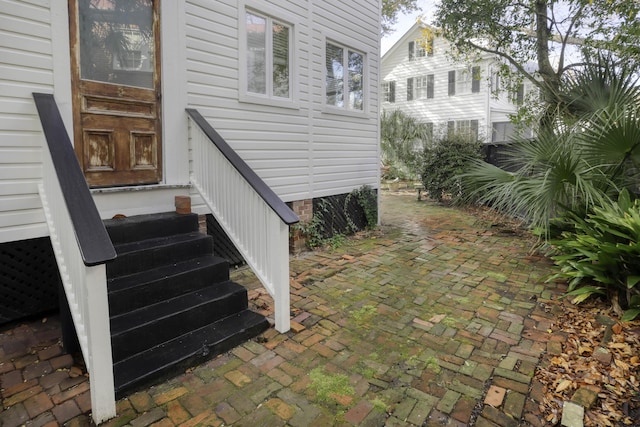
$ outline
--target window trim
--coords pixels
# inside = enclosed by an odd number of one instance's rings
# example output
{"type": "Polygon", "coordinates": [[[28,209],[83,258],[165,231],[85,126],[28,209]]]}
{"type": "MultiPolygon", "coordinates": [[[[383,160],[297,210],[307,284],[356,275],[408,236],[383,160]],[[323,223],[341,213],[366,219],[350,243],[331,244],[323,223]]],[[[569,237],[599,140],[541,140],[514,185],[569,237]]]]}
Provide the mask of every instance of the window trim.
{"type": "Polygon", "coordinates": [[[370,76],[370,60],[372,53],[365,47],[358,43],[351,41],[345,41],[343,36],[325,33],[323,32],[321,37],[322,43],[322,53],[321,57],[322,71],[322,112],[325,113],[351,116],[356,117],[368,117],[370,109],[370,90],[369,86],[370,76]],[[326,79],[326,46],[328,42],[349,50],[354,51],[363,55],[363,110],[357,110],[334,106],[327,104],[326,99],[326,79]]]}
{"type": "MultiPolygon", "coordinates": [[[[238,12],[238,40],[239,44],[238,55],[239,72],[238,77],[238,102],[259,104],[294,109],[299,109],[299,96],[298,81],[299,69],[296,52],[296,42],[299,38],[299,24],[298,19],[286,11],[254,0],[240,1],[238,12]],[[277,97],[270,94],[260,94],[247,91],[248,81],[248,67],[246,55],[247,36],[246,27],[246,12],[266,17],[270,20],[287,25],[290,29],[289,40],[289,98],[277,97]]],[[[267,57],[267,61],[273,62],[273,52],[269,51],[267,57]]],[[[271,74],[267,79],[273,79],[271,74]]],[[[271,47],[269,42],[266,46],[271,47]]]]}

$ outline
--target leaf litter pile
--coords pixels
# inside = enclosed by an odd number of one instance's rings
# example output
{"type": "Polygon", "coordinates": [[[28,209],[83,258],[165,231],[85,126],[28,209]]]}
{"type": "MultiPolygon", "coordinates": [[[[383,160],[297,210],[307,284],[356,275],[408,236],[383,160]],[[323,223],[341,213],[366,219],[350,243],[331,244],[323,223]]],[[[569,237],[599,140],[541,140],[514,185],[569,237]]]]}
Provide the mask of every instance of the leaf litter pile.
{"type": "Polygon", "coordinates": [[[586,302],[577,307],[565,299],[557,301],[544,301],[548,305],[558,305],[558,309],[552,310],[557,314],[553,334],[560,333],[565,337],[558,354],[546,354],[535,374],[535,379],[543,385],[543,402],[538,406],[545,426],[560,425],[564,402],[573,401],[585,407],[584,426],[640,426],[640,321],[624,322],[615,321],[616,316],[606,304],[597,300],[586,302]]]}

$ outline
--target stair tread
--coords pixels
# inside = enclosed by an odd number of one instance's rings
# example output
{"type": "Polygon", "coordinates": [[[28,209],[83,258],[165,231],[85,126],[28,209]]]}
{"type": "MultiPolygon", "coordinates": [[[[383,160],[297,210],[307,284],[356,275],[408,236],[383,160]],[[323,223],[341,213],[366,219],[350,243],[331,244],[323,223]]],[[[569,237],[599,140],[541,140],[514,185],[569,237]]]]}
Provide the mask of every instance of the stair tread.
{"type": "Polygon", "coordinates": [[[152,323],[159,320],[210,302],[216,300],[221,300],[226,298],[233,294],[246,292],[245,288],[235,282],[229,281],[225,281],[181,295],[124,313],[116,315],[111,317],[111,332],[112,336],[117,336],[137,327],[152,323]]]}
{"type": "Polygon", "coordinates": [[[208,359],[227,350],[253,336],[268,327],[266,317],[246,309],[242,311],[158,345],[114,364],[114,373],[117,392],[130,388],[136,384],[147,381],[167,370],[185,368],[182,364],[194,361],[208,359]]]}
{"type": "Polygon", "coordinates": [[[116,244],[114,246],[118,256],[123,256],[128,254],[151,249],[156,248],[170,246],[174,244],[192,241],[211,239],[211,237],[197,231],[195,232],[183,233],[174,235],[164,236],[131,242],[116,244]]]}
{"type": "Polygon", "coordinates": [[[166,265],[149,270],[147,270],[127,275],[108,278],[108,291],[110,294],[130,289],[133,287],[140,286],[150,282],[185,273],[185,272],[200,269],[207,267],[214,267],[220,265],[224,265],[226,269],[228,264],[225,259],[208,254],[203,256],[193,258],[188,260],[166,265]]]}
{"type": "Polygon", "coordinates": [[[114,244],[129,242],[151,238],[197,231],[199,227],[197,214],[190,214],[182,215],[175,212],[162,212],[164,213],[146,214],[121,218],[104,220],[103,222],[111,239],[114,244]]]}

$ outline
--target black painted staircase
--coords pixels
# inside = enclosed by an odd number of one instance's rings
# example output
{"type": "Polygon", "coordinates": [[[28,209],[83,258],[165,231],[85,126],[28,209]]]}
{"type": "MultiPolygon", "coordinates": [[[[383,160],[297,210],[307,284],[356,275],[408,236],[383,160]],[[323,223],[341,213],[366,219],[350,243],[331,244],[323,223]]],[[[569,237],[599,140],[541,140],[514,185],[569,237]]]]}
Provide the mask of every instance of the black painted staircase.
{"type": "Polygon", "coordinates": [[[163,213],[107,220],[105,225],[118,255],[116,259],[107,265],[108,290],[116,393],[119,397],[144,386],[172,375],[230,349],[264,331],[270,325],[264,317],[249,310],[246,289],[229,280],[229,266],[227,261],[213,255],[213,239],[199,232],[198,218],[196,214],[163,213]]]}

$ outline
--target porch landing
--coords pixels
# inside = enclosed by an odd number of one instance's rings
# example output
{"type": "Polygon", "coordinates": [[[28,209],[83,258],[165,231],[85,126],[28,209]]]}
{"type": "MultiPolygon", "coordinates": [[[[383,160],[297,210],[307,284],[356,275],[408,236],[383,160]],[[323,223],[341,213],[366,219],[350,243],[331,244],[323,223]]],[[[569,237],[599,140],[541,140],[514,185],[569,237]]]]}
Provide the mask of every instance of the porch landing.
{"type": "MultiPolygon", "coordinates": [[[[557,294],[558,290],[542,283],[550,265],[544,260],[528,256],[529,242],[461,212],[417,201],[414,192],[383,193],[383,231],[367,238],[353,239],[334,251],[319,251],[291,259],[293,330],[283,336],[272,329],[237,348],[164,383],[117,401],[118,417],[105,425],[256,425],[325,426],[329,425],[412,426],[504,426],[539,425],[537,384],[532,383],[532,374],[549,341],[563,340],[559,334],[540,333],[553,327],[554,316],[541,301],[557,294]],[[334,383],[332,391],[324,395],[319,385],[334,383]],[[346,377],[349,384],[337,385],[346,377]]],[[[32,425],[89,425],[88,381],[70,356],[61,355],[55,317],[0,331],[0,425],[11,427],[32,421],[32,425]]],[[[249,270],[237,270],[231,278],[251,289],[248,296],[254,309],[269,314],[273,304],[249,270]]]]}

